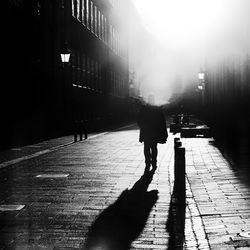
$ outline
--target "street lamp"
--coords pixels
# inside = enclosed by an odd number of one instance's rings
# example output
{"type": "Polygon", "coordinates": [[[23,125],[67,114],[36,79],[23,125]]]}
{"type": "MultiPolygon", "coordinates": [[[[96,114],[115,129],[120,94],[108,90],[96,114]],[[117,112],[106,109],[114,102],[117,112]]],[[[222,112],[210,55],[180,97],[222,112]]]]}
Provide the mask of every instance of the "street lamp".
{"type": "Polygon", "coordinates": [[[205,78],[205,73],[203,72],[199,72],[198,75],[198,79],[200,80],[204,80],[205,78]]]}
{"type": "Polygon", "coordinates": [[[70,93],[69,78],[68,80],[69,74],[69,62],[71,54],[71,52],[67,45],[67,43],[65,43],[60,53],[62,65],[62,71],[63,83],[61,87],[63,102],[63,107],[62,107],[65,112],[66,120],[69,120],[70,112],[70,106],[69,108],[70,102],[70,93]]]}
{"type": "Polygon", "coordinates": [[[201,101],[203,106],[205,102],[204,90],[205,92],[205,73],[201,70],[198,74],[199,84],[198,82],[198,87],[197,87],[199,92],[201,93],[201,101]]]}
{"type": "Polygon", "coordinates": [[[61,59],[63,63],[68,63],[70,59],[71,51],[67,48],[63,49],[63,50],[60,55],[61,55],[61,59]]]}
{"type": "Polygon", "coordinates": [[[198,90],[203,91],[205,88],[205,73],[201,70],[202,71],[198,72],[198,79],[199,81],[198,86],[198,90]]]}
{"type": "Polygon", "coordinates": [[[203,85],[199,84],[198,86],[198,90],[202,91],[204,89],[203,85]]]}

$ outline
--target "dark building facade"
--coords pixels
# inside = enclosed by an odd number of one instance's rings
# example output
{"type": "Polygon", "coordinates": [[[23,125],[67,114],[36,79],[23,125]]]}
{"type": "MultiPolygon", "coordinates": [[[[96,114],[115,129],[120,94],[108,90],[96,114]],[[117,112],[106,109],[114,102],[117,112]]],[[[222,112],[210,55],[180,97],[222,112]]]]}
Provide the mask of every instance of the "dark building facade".
{"type": "Polygon", "coordinates": [[[127,118],[128,100],[128,52],[126,19],[128,14],[124,1],[76,0],[10,0],[5,3],[6,16],[4,26],[4,64],[3,71],[6,77],[1,87],[1,100],[2,118],[4,127],[3,138],[3,145],[8,146],[17,145],[47,137],[52,137],[71,132],[72,124],[75,119],[87,119],[93,128],[100,127],[113,121],[127,118]],[[63,63],[60,54],[66,50],[70,51],[70,59],[68,63],[63,63]]]}
{"type": "Polygon", "coordinates": [[[214,131],[214,135],[218,141],[220,141],[225,147],[232,147],[231,149],[235,151],[241,150],[242,147],[250,149],[249,138],[250,140],[250,135],[249,131],[250,121],[249,115],[250,111],[250,58],[247,52],[245,54],[239,55],[231,55],[218,62],[215,64],[207,64],[205,71],[205,81],[203,115],[208,120],[214,131]]]}
{"type": "MultiPolygon", "coordinates": [[[[126,102],[128,95],[128,53],[126,44],[127,32],[123,28],[123,24],[125,16],[119,13],[119,1],[99,1],[84,0],[80,1],[72,1],[70,6],[71,12],[71,17],[70,42],[72,51],[71,66],[71,84],[73,87],[72,91],[73,103],[73,111],[77,117],[84,115],[89,119],[97,118],[102,120],[109,119],[113,117],[117,118],[125,115],[126,110],[126,102]]],[[[124,10],[123,14],[127,13],[124,10]]]]}

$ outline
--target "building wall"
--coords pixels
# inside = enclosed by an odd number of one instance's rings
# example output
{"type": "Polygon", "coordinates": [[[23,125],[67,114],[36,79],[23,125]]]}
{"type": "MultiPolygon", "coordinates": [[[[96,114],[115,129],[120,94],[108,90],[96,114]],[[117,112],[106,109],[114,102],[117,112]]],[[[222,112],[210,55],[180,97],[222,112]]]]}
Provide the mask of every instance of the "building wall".
{"type": "Polygon", "coordinates": [[[71,82],[73,89],[74,101],[75,101],[73,110],[77,113],[76,116],[87,116],[87,119],[104,119],[111,114],[117,116],[119,112],[124,112],[124,107],[128,92],[128,77],[127,79],[128,70],[126,48],[123,43],[126,35],[120,24],[121,15],[118,14],[117,1],[113,3],[109,1],[104,2],[88,0],[71,0],[71,30],[70,41],[72,50],[71,67],[71,82]]]}
{"type": "Polygon", "coordinates": [[[108,121],[126,117],[127,113],[128,81],[128,55],[126,45],[125,15],[118,14],[119,1],[75,0],[8,0],[3,4],[6,14],[3,31],[4,36],[3,71],[6,77],[1,87],[1,111],[4,128],[3,133],[3,145],[7,146],[24,144],[28,142],[71,132],[71,127],[73,119],[89,119],[101,125],[104,120],[108,121]],[[61,62],[60,53],[66,45],[71,51],[71,58],[68,64],[61,62]]]}
{"type": "Polygon", "coordinates": [[[232,55],[225,58],[215,64],[208,63],[205,71],[206,75],[205,82],[205,104],[202,113],[209,123],[213,130],[215,139],[222,144],[225,150],[232,150],[232,152],[236,153],[243,148],[250,148],[249,142],[250,136],[249,130],[250,122],[249,111],[250,113],[250,58],[248,53],[243,55],[232,55]]]}

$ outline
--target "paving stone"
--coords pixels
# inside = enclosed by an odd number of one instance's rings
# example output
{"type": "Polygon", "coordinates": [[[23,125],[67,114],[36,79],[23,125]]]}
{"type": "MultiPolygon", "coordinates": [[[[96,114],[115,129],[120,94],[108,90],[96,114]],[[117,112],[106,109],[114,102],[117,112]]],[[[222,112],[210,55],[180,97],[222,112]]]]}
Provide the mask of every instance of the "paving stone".
{"type": "MultiPolygon", "coordinates": [[[[25,161],[16,163],[9,167],[0,169],[0,179],[4,191],[0,195],[1,204],[21,202],[26,206],[18,212],[0,213],[1,231],[5,236],[3,245],[17,249],[76,249],[83,249],[83,244],[87,238],[90,227],[99,217],[102,213],[115,204],[122,192],[128,188],[130,190],[142,175],[144,170],[143,145],[138,142],[138,130],[136,126],[132,129],[112,132],[61,148],[25,161]],[[39,174],[70,174],[66,179],[47,179],[34,178],[39,174]]],[[[234,238],[239,232],[250,230],[250,189],[242,181],[240,173],[233,169],[217,148],[210,143],[211,139],[203,138],[181,138],[186,150],[186,164],[187,190],[184,249],[243,249],[247,247],[239,241],[230,241],[230,237],[234,238]]],[[[144,228],[132,243],[131,249],[167,249],[169,241],[174,236],[165,229],[170,213],[170,203],[173,192],[174,178],[174,158],[173,137],[170,133],[167,144],[159,145],[158,168],[147,190],[158,189],[158,199],[152,208],[145,223],[144,228]]],[[[60,139],[32,146],[24,150],[12,150],[15,154],[13,160],[28,153],[34,153],[51,147],[58,146],[60,139]]],[[[1,159],[11,160],[11,155],[4,154],[1,159]]],[[[132,211],[135,206],[129,205],[126,211],[132,211]]],[[[72,138],[65,138],[60,141],[65,142],[72,138]]]]}
{"type": "Polygon", "coordinates": [[[230,164],[214,146],[209,144],[208,140],[204,138],[198,139],[185,138],[183,145],[188,149],[186,154],[188,158],[194,160],[189,160],[192,164],[192,169],[187,168],[187,175],[195,202],[198,208],[211,249],[235,249],[236,246],[227,244],[229,237],[236,234],[241,228],[244,223],[243,216],[239,211],[244,209],[249,210],[250,203],[243,199],[242,200],[242,195],[246,195],[250,188],[241,184],[244,184],[235,175],[230,164]],[[204,159],[204,164],[202,164],[202,159],[204,159]],[[200,153],[202,157],[198,157],[200,153]],[[231,218],[228,221],[227,218],[231,218]]]}

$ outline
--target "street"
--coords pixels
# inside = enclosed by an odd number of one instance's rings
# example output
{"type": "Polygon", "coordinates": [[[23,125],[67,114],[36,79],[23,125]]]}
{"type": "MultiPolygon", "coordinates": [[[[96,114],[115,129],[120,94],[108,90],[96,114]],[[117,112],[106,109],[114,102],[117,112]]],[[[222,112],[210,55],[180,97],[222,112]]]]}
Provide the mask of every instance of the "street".
{"type": "MultiPolygon", "coordinates": [[[[170,207],[174,183],[174,136],[170,132],[167,144],[158,144],[158,167],[155,173],[144,175],[144,167],[143,144],[138,142],[139,132],[137,126],[133,124],[107,133],[98,134],[80,142],[67,144],[55,150],[46,152],[33,158],[21,160],[0,169],[1,195],[0,217],[1,223],[1,249],[54,249],[84,249],[86,242],[95,249],[116,249],[140,249],[182,249],[169,246],[170,239],[172,235],[167,226],[171,211],[170,207]],[[15,207],[5,205],[17,205],[15,211],[6,211],[15,207]]],[[[239,236],[238,233],[250,230],[250,188],[240,178],[212,142],[213,138],[181,138],[183,145],[186,149],[186,204],[184,249],[250,249],[249,240],[239,236]]]]}

